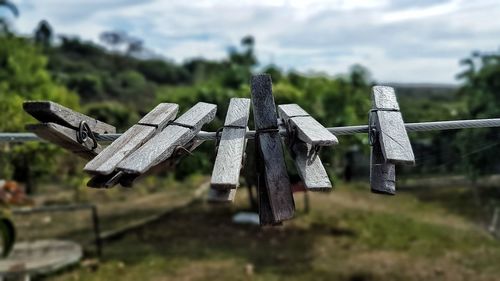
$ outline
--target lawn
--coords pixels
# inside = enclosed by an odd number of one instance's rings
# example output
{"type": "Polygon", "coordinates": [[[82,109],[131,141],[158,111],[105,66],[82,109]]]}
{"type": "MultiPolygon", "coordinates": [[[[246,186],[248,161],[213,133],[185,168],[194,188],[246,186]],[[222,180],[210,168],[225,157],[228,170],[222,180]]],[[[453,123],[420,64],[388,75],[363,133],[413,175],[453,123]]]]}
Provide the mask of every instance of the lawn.
{"type": "Polygon", "coordinates": [[[98,263],[85,262],[79,266],[53,276],[47,276],[47,280],[291,280],[500,280],[500,243],[476,224],[471,223],[466,216],[462,216],[434,202],[423,201],[409,192],[400,192],[395,198],[371,194],[364,185],[339,185],[334,192],[311,194],[311,210],[309,214],[302,213],[302,194],[296,194],[297,218],[279,227],[261,227],[249,225],[238,225],[231,223],[231,218],[236,212],[247,209],[244,189],[239,191],[236,204],[228,206],[214,206],[198,200],[165,216],[161,219],[106,245],[103,259],[98,263]]]}
{"type": "MultiPolygon", "coordinates": [[[[37,206],[44,205],[62,205],[87,203],[94,204],[97,208],[99,213],[101,234],[109,233],[129,225],[135,224],[169,210],[189,203],[197,191],[208,179],[203,176],[194,176],[182,182],[171,179],[159,180],[153,177],[140,182],[133,188],[94,189],[85,187],[80,190],[68,189],[61,185],[43,186],[38,195],[33,198],[37,206]]],[[[92,220],[90,210],[86,209],[72,212],[57,212],[15,215],[14,220],[20,241],[57,238],[74,240],[84,245],[84,250],[90,254],[94,254],[94,235],[92,227],[92,220]]]]}

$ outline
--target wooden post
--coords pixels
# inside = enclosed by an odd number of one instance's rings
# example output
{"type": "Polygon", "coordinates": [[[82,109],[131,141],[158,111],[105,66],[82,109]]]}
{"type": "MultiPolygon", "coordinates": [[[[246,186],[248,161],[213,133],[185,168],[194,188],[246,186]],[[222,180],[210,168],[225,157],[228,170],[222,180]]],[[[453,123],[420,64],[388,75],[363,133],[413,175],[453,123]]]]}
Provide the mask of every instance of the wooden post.
{"type": "Polygon", "coordinates": [[[278,130],[277,115],[274,99],[272,93],[272,86],[271,77],[266,74],[261,74],[252,76],[251,85],[251,90],[256,134],[255,138],[256,142],[258,168],[260,205],[259,207],[260,221],[261,225],[272,224],[276,224],[293,217],[295,209],[295,206],[284,159],[281,138],[278,130]]]}

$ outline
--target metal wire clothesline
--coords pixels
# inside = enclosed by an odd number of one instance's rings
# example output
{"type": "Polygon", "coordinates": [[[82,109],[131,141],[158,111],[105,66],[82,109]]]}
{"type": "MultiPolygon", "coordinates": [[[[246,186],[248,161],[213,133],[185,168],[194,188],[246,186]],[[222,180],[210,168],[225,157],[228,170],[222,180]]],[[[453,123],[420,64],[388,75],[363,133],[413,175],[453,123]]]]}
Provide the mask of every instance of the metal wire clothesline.
{"type": "MultiPolygon", "coordinates": [[[[500,127],[500,118],[495,118],[491,119],[458,120],[448,121],[421,122],[417,123],[406,123],[405,127],[408,132],[433,131],[461,129],[476,128],[500,127]]],[[[0,134],[0,142],[10,142],[15,143],[31,141],[43,141],[39,137],[32,133],[18,132],[5,132],[0,134]]],[[[361,133],[368,133],[369,127],[368,125],[359,125],[355,126],[331,127],[326,129],[336,135],[351,135],[361,133]]],[[[200,131],[196,136],[195,139],[200,140],[217,140],[217,132],[200,131]]],[[[98,141],[108,142],[116,140],[121,134],[101,134],[95,136],[98,141]]],[[[255,135],[255,131],[251,130],[246,133],[246,138],[253,139],[255,135]]],[[[280,130],[281,135],[286,136],[286,130],[280,130]]]]}

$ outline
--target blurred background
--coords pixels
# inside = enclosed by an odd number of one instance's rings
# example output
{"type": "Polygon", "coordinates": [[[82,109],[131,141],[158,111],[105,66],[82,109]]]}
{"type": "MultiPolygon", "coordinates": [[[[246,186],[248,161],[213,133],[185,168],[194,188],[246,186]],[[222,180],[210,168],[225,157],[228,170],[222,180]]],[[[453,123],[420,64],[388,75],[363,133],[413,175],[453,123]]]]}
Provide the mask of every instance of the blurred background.
{"type": "MultiPolygon", "coordinates": [[[[500,2],[492,0],[358,1],[329,0],[299,1],[235,1],[221,0],[185,1],[127,1],[0,0],[0,132],[23,132],[26,124],[36,122],[21,109],[24,100],[51,100],[111,124],[123,132],[161,101],[179,103],[181,113],[199,101],[218,104],[217,118],[203,129],[213,131],[222,126],[230,97],[250,97],[249,79],[253,73],[271,73],[276,104],[297,103],[327,127],[367,124],[371,86],[377,84],[395,87],[405,122],[412,122],[500,117],[500,23],[500,2]]],[[[214,143],[205,143],[173,169],[147,177],[130,189],[95,190],[85,187],[89,177],[82,170],[84,161],[47,142],[0,143],[0,179],[2,208],[14,221],[18,242],[57,239],[76,241],[84,249],[81,263],[33,277],[49,280],[258,280],[500,280],[500,224],[500,130],[491,128],[409,134],[417,161],[415,167],[398,167],[398,193],[394,198],[369,193],[369,147],[366,135],[339,136],[340,145],[320,153],[335,186],[334,192],[309,194],[296,191],[297,218],[279,227],[267,228],[232,222],[233,214],[255,209],[246,187],[255,185],[253,143],[249,141],[248,158],[234,205],[212,206],[203,201],[214,158],[214,143]],[[69,206],[87,206],[58,212],[20,212],[21,207],[69,206]],[[96,234],[102,247],[102,256],[96,249],[96,234]]],[[[291,178],[298,178],[293,162],[287,155],[287,164],[291,178]]]]}

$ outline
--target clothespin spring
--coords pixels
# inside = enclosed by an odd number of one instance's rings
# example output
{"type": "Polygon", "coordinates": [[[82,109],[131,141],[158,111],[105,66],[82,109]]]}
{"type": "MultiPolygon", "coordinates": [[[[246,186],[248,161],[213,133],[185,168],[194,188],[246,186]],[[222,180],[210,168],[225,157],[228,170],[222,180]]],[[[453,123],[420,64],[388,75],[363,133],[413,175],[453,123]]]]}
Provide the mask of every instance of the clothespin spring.
{"type": "MultiPolygon", "coordinates": [[[[296,127],[291,124],[291,118],[287,120],[286,124],[287,130],[289,134],[287,139],[285,140],[287,144],[290,148],[294,148],[293,147],[296,141],[297,134],[296,127]]],[[[297,157],[296,156],[293,149],[291,149],[290,150],[293,158],[297,157]]]]}
{"type": "Polygon", "coordinates": [[[183,152],[180,151],[182,151],[190,155],[193,155],[193,153],[188,149],[184,146],[178,145],[175,149],[173,155],[179,155],[183,152]]]}
{"type": "Polygon", "coordinates": [[[90,127],[85,121],[81,121],[79,125],[78,131],[76,133],[76,137],[77,141],[81,144],[83,144],[87,141],[88,137],[92,139],[93,143],[91,150],[94,150],[98,145],[96,138],[90,127]]]}
{"type": "Polygon", "coordinates": [[[376,142],[377,135],[378,133],[376,129],[375,121],[373,116],[377,109],[373,109],[369,111],[368,118],[368,135],[369,145],[373,147],[376,142]]]}
{"type": "Polygon", "coordinates": [[[368,133],[369,142],[370,146],[372,146],[376,143],[376,139],[378,134],[378,132],[376,128],[375,119],[373,116],[375,112],[382,111],[387,111],[400,112],[400,110],[392,108],[374,108],[376,109],[371,109],[369,112],[368,133]]]}
{"type": "MultiPolygon", "coordinates": [[[[297,140],[297,127],[292,124],[291,122],[292,118],[291,118],[286,121],[287,130],[289,133],[286,143],[291,148],[294,146],[297,140]]],[[[321,150],[322,146],[316,145],[314,145],[311,150],[309,156],[308,154],[309,162],[310,163],[312,163],[319,154],[321,150]]],[[[297,157],[296,156],[295,153],[293,149],[290,149],[293,158],[297,157]]],[[[305,117],[310,115],[306,115],[302,116],[303,115],[297,117],[305,117]]]]}

